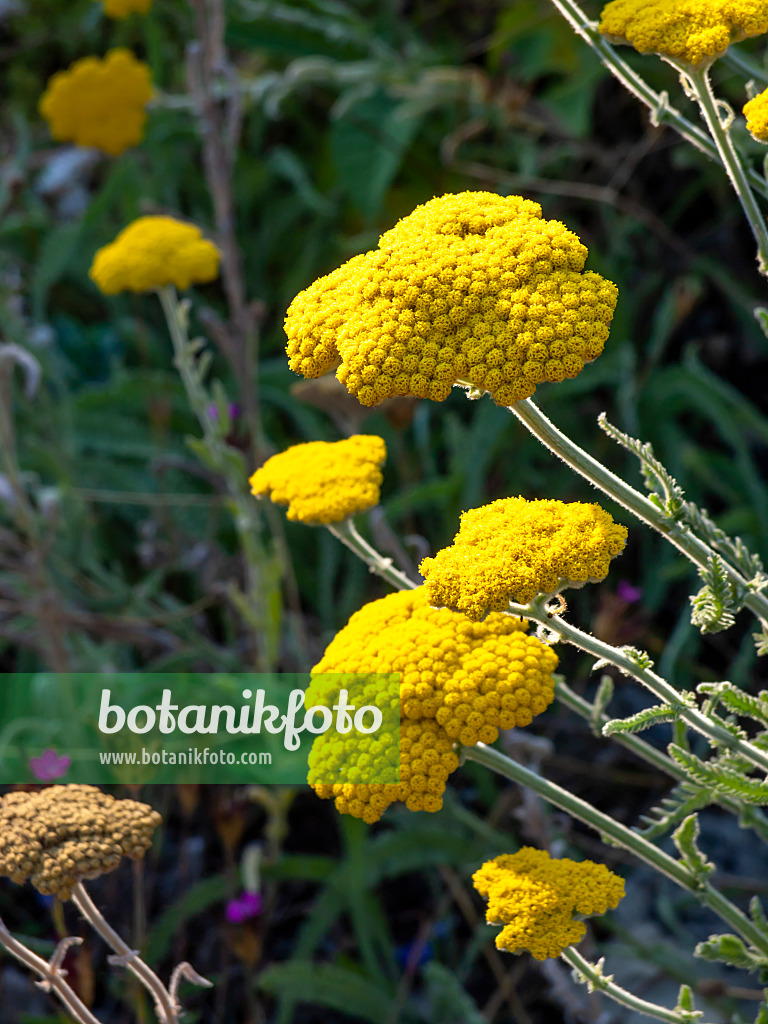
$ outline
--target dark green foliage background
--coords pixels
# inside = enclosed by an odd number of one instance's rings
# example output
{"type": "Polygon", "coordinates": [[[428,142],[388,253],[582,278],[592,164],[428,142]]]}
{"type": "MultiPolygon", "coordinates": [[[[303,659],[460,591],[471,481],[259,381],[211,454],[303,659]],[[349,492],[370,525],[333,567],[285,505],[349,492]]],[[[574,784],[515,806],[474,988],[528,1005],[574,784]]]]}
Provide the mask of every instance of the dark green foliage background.
{"type": "MultiPolygon", "coordinates": [[[[667,130],[656,129],[546,1],[358,0],[234,1],[228,4],[227,42],[233,63],[250,83],[234,176],[238,231],[249,297],[263,304],[259,383],[265,434],[273,451],[304,440],[340,438],[338,419],[293,395],[281,328],[285,308],[298,289],[375,243],[379,234],[419,203],[446,192],[479,189],[527,195],[579,234],[590,249],[589,267],[616,281],[621,295],[606,352],[574,381],[542,386],[535,398],[558,425],[606,464],[639,486],[638,467],[596,428],[597,413],[652,445],[692,498],[757,551],[767,551],[765,340],[750,311],[765,293],[754,267],[751,239],[722,171],[667,130]]],[[[19,459],[32,500],[45,518],[48,562],[74,668],[85,671],[245,669],[253,642],[226,593],[243,572],[230,517],[216,481],[203,474],[184,440],[199,433],[176,374],[159,305],[152,296],[103,298],[86,277],[94,251],[142,212],[174,212],[211,231],[213,220],[197,129],[184,95],[184,47],[194,33],[193,15],[183,0],[156,0],[150,16],[111,23],[91,0],[29,0],[0,24],[0,335],[31,351],[42,365],[42,385],[28,398],[18,377],[14,406],[19,459]],[[89,202],[80,216],[64,218],[37,185],[56,149],[35,109],[48,76],[78,57],[126,44],[150,63],[158,92],[144,143],[115,160],[100,160],[88,177],[89,202]]],[[[400,909],[379,882],[447,862],[465,876],[505,842],[484,817],[504,794],[494,782],[470,771],[460,776],[466,807],[455,797],[441,817],[392,815],[390,828],[368,835],[324,805],[309,812],[334,839],[319,853],[301,815],[293,815],[288,858],[269,868],[277,881],[292,878],[317,897],[305,923],[277,921],[278,945],[265,956],[288,962],[268,968],[261,987],[278,997],[274,1020],[290,1020],[292,992],[333,1010],[300,1019],[394,1021],[386,1009],[396,997],[404,1019],[474,1021],[496,984],[480,954],[489,932],[460,923],[438,947],[438,961],[403,990],[392,946],[400,909]]],[[[389,525],[424,555],[450,541],[462,510],[505,495],[592,501],[596,495],[488,399],[469,404],[458,390],[442,405],[422,401],[401,418],[373,409],[358,428],[385,436],[389,450],[382,501],[389,525]]],[[[606,582],[573,596],[570,614],[587,629],[600,615],[610,639],[646,648],[680,689],[725,676],[749,690],[759,689],[750,625],[743,614],[732,631],[702,640],[690,623],[688,595],[699,588],[692,569],[668,545],[606,502],[612,513],[630,528],[629,545],[606,582]],[[615,603],[621,578],[642,589],[642,612],[615,603]]],[[[297,590],[283,603],[277,583],[265,583],[283,625],[279,667],[304,671],[355,609],[386,590],[326,532],[282,522],[265,522],[265,538],[288,552],[297,590]]],[[[12,513],[0,506],[0,667],[7,672],[46,669],[36,628],[35,599],[14,552],[12,513]]],[[[598,748],[582,724],[551,711],[533,729],[555,739],[569,766],[552,762],[552,774],[589,795],[589,763],[598,748]]],[[[214,856],[215,873],[165,910],[151,943],[157,960],[169,954],[174,929],[219,905],[228,884],[214,856]]],[[[639,790],[629,799],[608,772],[593,799],[630,820],[658,795],[639,790]]],[[[651,81],[696,116],[664,64],[631,56],[651,81]]],[[[532,967],[522,981],[533,1014],[558,1014],[532,967]]],[[[744,99],[744,80],[723,65],[714,72],[717,88],[739,108],[744,99]]],[[[589,661],[565,650],[561,668],[574,688],[589,688],[589,661]]],[[[425,915],[443,899],[433,870],[423,877],[425,915]]],[[[220,285],[199,289],[193,301],[225,312],[220,285]]],[[[213,367],[235,403],[239,386],[219,355],[213,367]]],[[[738,126],[738,139],[757,164],[759,149],[738,126]]],[[[617,713],[636,711],[643,703],[620,695],[617,713]]],[[[236,420],[231,443],[248,448],[236,420]]],[[[744,46],[762,61],[760,40],[744,46]]],[[[294,806],[315,806],[307,793],[294,806]]]]}

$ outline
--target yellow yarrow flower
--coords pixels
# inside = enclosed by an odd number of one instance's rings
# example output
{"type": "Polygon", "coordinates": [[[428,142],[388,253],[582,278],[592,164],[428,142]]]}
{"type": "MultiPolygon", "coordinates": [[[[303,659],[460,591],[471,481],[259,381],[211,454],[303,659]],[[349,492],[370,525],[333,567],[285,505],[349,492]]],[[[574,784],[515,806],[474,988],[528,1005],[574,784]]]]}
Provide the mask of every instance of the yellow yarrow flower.
{"type": "Polygon", "coordinates": [[[109,51],[104,59],[92,56],[82,58],[71,65],[67,70],[58,72],[52,76],[39,103],[39,111],[48,123],[54,140],[96,148],[114,157],[142,140],[146,118],[145,108],[152,95],[150,68],[129,50],[120,48],[109,51]]]}
{"type": "Polygon", "coordinates": [[[355,435],[340,442],[312,442],[296,445],[270,458],[250,479],[252,493],[258,497],[268,497],[275,503],[288,505],[287,518],[310,524],[328,524],[340,522],[349,516],[378,505],[383,476],[379,468],[386,459],[386,445],[381,437],[370,435],[355,435]]]}
{"type": "Polygon", "coordinates": [[[167,216],[145,216],[134,221],[119,233],[113,242],[97,250],[88,275],[104,294],[113,295],[123,291],[144,292],[170,285],[186,290],[192,283],[203,283],[213,281],[218,275],[220,255],[215,245],[203,237],[199,228],[167,216]]]}
{"type": "Polygon", "coordinates": [[[141,14],[145,14],[149,12],[152,4],[152,0],[100,0],[103,4],[105,14],[110,17],[117,19],[122,19],[135,12],[141,14]]]}
{"type": "Polygon", "coordinates": [[[524,846],[516,854],[500,856],[484,864],[473,876],[473,884],[480,895],[488,899],[486,922],[505,926],[496,938],[496,946],[514,953],[528,950],[538,960],[556,957],[567,947],[581,940],[587,930],[582,920],[574,920],[574,913],[587,916],[604,914],[608,908],[615,908],[624,895],[624,880],[612,872],[604,865],[589,861],[576,862],[567,858],[552,859],[547,852],[524,846]]]}
{"type": "Polygon", "coordinates": [[[473,619],[480,620],[490,611],[503,611],[511,600],[525,604],[538,594],[553,594],[564,588],[602,580],[608,573],[610,560],[622,551],[626,543],[627,529],[613,521],[612,517],[597,504],[551,500],[531,501],[519,497],[502,499],[462,514],[460,528],[451,546],[422,561],[419,572],[424,576],[426,594],[431,604],[460,610],[473,619]]]}
{"type": "Polygon", "coordinates": [[[453,740],[469,747],[479,742],[494,743],[500,730],[527,725],[554,700],[553,672],[559,660],[552,649],[527,633],[528,621],[495,612],[479,624],[460,613],[429,607],[423,586],[409,591],[396,592],[362,607],[331,642],[312,673],[320,676],[331,673],[399,673],[401,730],[400,785],[368,790],[315,786],[320,797],[336,797],[338,809],[374,822],[392,801],[402,799],[410,810],[439,811],[448,774],[459,766],[451,747],[453,740]]]}
{"type": "Polygon", "coordinates": [[[745,104],[742,111],[747,120],[746,128],[759,141],[768,143],[768,88],[754,97],[745,104]]]}
{"type": "Polygon", "coordinates": [[[601,33],[614,42],[626,42],[642,53],[653,52],[688,64],[695,68],[704,67],[723,54],[731,43],[768,31],[768,0],[612,0],[603,10],[599,27],[601,33]]]}
{"type": "Polygon", "coordinates": [[[432,199],[380,237],[378,249],[357,256],[304,290],[292,301],[285,319],[290,368],[308,378],[323,376],[341,359],[337,378],[367,407],[393,396],[406,395],[443,401],[457,382],[467,382],[488,392],[498,404],[508,405],[533,394],[538,383],[574,377],[602,352],[617,299],[617,286],[593,272],[582,273],[588,250],[561,222],[542,220],[540,205],[520,197],[468,192],[432,199]]]}

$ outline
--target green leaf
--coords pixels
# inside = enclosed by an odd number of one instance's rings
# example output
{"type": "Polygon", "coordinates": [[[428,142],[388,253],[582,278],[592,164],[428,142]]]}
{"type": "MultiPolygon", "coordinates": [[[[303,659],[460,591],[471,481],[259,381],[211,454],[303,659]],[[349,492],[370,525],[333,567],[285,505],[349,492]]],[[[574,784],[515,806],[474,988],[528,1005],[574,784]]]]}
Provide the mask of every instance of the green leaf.
{"type": "Polygon", "coordinates": [[[736,614],[742,605],[744,595],[737,593],[737,589],[731,581],[722,558],[716,553],[708,557],[706,567],[699,568],[699,573],[704,583],[702,588],[690,598],[692,609],[691,621],[703,634],[719,632],[729,628],[734,624],[736,614]]]}
{"type": "Polygon", "coordinates": [[[697,815],[691,813],[673,833],[673,839],[684,863],[696,875],[699,880],[703,881],[715,871],[715,865],[708,861],[698,848],[697,843],[700,831],[697,815]]]}
{"type": "Polygon", "coordinates": [[[624,719],[617,719],[607,722],[602,728],[602,735],[609,736],[618,733],[636,733],[657,724],[673,721],[677,718],[677,711],[669,705],[661,705],[644,709],[634,715],[624,719]]]}
{"type": "Polygon", "coordinates": [[[741,938],[732,934],[712,935],[708,940],[698,944],[694,951],[694,955],[702,959],[724,963],[750,971],[755,971],[766,965],[766,958],[761,954],[748,948],[741,938]]]}
{"type": "Polygon", "coordinates": [[[354,970],[331,964],[318,965],[309,962],[293,961],[288,963],[274,965],[261,974],[258,981],[259,988],[276,996],[298,996],[300,1001],[340,1011],[371,1024],[386,1024],[394,994],[392,990],[378,986],[368,977],[354,970]]]}
{"type": "Polygon", "coordinates": [[[429,1020],[438,1021],[442,1024],[484,1024],[486,1017],[482,1014],[474,1001],[464,989],[455,973],[436,961],[431,961],[422,970],[426,988],[426,997],[430,1005],[429,1020]]]}

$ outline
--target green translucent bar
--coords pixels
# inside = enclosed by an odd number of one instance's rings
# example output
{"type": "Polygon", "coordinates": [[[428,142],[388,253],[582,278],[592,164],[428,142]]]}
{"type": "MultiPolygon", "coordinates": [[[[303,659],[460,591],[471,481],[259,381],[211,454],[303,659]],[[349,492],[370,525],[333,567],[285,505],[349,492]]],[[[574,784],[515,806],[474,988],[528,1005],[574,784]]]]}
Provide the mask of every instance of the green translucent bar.
{"type": "Polygon", "coordinates": [[[398,674],[330,675],[314,678],[308,696],[309,674],[157,673],[69,674],[0,674],[0,785],[40,782],[106,784],[189,783],[306,784],[311,754],[314,783],[396,784],[399,780],[399,678],[398,674]]]}

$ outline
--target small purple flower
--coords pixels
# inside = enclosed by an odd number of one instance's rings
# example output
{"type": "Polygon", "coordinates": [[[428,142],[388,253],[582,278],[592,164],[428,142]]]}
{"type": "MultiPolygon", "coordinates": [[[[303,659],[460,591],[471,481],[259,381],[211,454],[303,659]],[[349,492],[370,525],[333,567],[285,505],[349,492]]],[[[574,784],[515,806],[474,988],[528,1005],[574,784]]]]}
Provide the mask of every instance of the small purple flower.
{"type": "Polygon", "coordinates": [[[226,906],[226,915],[229,922],[233,924],[241,924],[247,919],[259,916],[262,912],[263,900],[260,892],[246,891],[242,892],[240,896],[228,902],[226,906]]]}
{"type": "Polygon", "coordinates": [[[641,599],[643,594],[642,589],[634,586],[626,580],[619,580],[617,588],[617,594],[622,600],[628,604],[635,603],[641,599]]]}
{"type": "MultiPolygon", "coordinates": [[[[240,412],[240,406],[236,403],[229,403],[227,407],[227,411],[230,422],[234,421],[238,416],[240,412]]],[[[214,403],[210,403],[207,408],[208,415],[212,420],[217,421],[219,414],[218,406],[214,403]]]]}
{"type": "Polygon", "coordinates": [[[51,782],[65,775],[71,766],[71,758],[66,755],[59,755],[55,749],[49,748],[38,757],[32,757],[29,761],[30,771],[36,779],[42,782],[51,782]]]}

